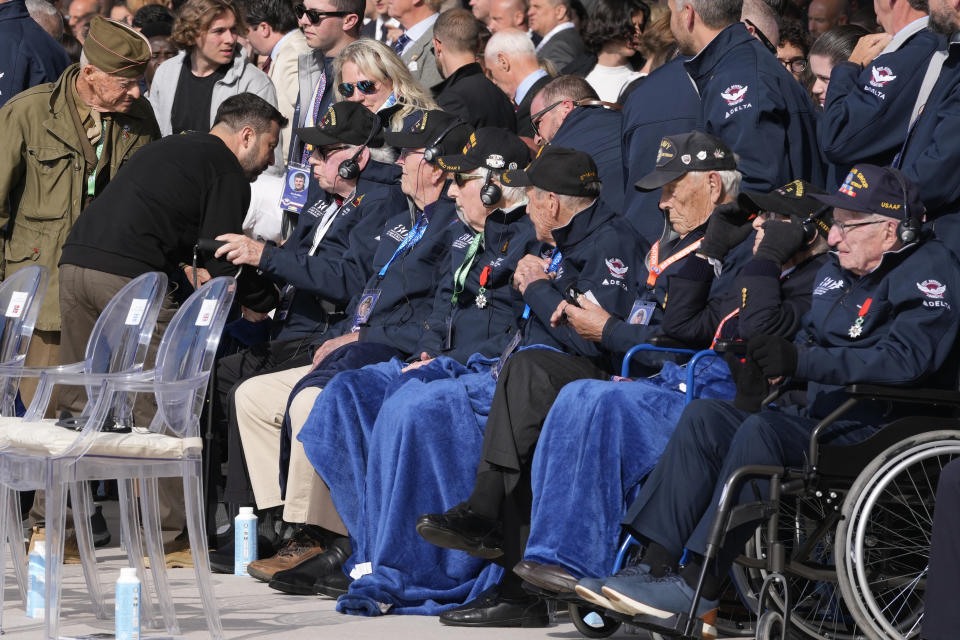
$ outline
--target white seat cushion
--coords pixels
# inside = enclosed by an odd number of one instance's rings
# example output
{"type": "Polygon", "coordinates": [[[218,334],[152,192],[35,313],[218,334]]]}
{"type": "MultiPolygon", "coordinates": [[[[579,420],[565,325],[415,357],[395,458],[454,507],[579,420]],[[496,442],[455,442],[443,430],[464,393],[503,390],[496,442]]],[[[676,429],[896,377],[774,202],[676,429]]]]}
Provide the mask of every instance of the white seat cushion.
{"type": "MultiPolygon", "coordinates": [[[[197,454],[202,447],[202,438],[179,438],[154,433],[134,431],[130,433],[99,433],[85,455],[138,458],[183,459],[187,451],[195,449],[197,454]]],[[[42,455],[56,456],[62,454],[77,438],[79,432],[57,426],[54,420],[44,420],[40,422],[25,422],[22,418],[0,417],[0,450],[10,448],[37,452],[42,455]]]]}

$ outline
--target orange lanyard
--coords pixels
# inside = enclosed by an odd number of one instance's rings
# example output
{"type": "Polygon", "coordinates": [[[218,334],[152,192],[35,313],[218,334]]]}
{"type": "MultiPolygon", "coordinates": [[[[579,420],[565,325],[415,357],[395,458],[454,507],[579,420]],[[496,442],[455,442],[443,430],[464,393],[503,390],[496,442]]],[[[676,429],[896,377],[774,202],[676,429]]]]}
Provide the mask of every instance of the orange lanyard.
{"type": "Polygon", "coordinates": [[[662,262],[658,262],[659,258],[659,240],[651,247],[648,266],[649,272],[646,284],[650,287],[655,286],[659,275],[671,265],[683,258],[699,249],[702,242],[702,238],[680,251],[672,255],[662,262]]]}
{"type": "Polygon", "coordinates": [[[740,307],[737,307],[723,318],[719,324],[715,332],[713,339],[709,348],[713,349],[717,342],[721,336],[722,330],[727,321],[737,316],[740,312],[740,307]]]}

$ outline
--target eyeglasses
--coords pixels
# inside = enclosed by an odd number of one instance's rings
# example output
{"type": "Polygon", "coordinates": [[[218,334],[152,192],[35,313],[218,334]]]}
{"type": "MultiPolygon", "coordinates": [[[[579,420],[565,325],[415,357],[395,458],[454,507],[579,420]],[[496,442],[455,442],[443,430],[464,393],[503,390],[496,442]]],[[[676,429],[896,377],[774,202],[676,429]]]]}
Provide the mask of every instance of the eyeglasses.
{"type": "Polygon", "coordinates": [[[346,145],[338,145],[336,146],[332,146],[321,149],[317,149],[317,152],[322,160],[327,160],[331,154],[350,148],[346,145]]]}
{"type": "Polygon", "coordinates": [[[833,225],[839,228],[841,238],[846,238],[848,231],[855,228],[870,225],[886,222],[886,220],[876,220],[854,223],[842,223],[834,220],[833,225]]]}
{"type": "Polygon", "coordinates": [[[458,172],[454,174],[454,180],[458,188],[462,188],[466,183],[472,180],[478,179],[482,179],[485,177],[481,175],[463,173],[458,172]]]}
{"type": "Polygon", "coordinates": [[[786,69],[792,73],[798,74],[801,73],[807,69],[808,63],[807,59],[800,57],[796,57],[787,60],[779,59],[778,60],[786,69]]]}
{"type": "Polygon", "coordinates": [[[303,3],[294,6],[294,12],[298,19],[302,18],[305,14],[311,24],[314,25],[329,17],[344,17],[352,13],[344,11],[320,11],[312,9],[307,9],[303,3]]]}
{"type": "Polygon", "coordinates": [[[563,100],[555,102],[541,110],[531,116],[531,120],[534,131],[536,135],[540,136],[539,127],[540,123],[545,115],[550,111],[555,108],[563,102],[563,100]]]}
{"type": "Polygon", "coordinates": [[[338,86],[338,90],[341,95],[346,98],[352,97],[354,93],[354,89],[359,90],[361,94],[370,95],[376,92],[376,82],[371,80],[361,80],[355,83],[340,83],[338,86]]]}

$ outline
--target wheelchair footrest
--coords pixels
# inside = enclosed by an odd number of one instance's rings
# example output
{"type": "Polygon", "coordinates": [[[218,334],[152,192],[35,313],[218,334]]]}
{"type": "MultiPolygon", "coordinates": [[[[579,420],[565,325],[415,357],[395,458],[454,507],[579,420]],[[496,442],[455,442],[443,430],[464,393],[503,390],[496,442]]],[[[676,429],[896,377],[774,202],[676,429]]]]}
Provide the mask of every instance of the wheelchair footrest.
{"type": "Polygon", "coordinates": [[[630,619],[630,624],[672,638],[681,638],[685,640],[714,640],[717,636],[716,627],[706,625],[699,618],[693,621],[692,628],[690,634],[685,634],[689,617],[686,613],[682,613],[666,618],[662,618],[646,615],[638,615],[630,619]]]}

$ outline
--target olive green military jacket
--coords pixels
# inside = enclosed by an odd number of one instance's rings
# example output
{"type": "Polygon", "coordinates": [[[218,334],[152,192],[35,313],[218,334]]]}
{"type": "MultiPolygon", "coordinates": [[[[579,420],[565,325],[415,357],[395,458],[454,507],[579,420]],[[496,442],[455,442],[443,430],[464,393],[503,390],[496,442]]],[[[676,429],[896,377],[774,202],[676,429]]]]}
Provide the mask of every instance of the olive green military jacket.
{"type": "MultiPolygon", "coordinates": [[[[83,206],[87,179],[83,152],[78,134],[69,111],[66,95],[79,72],[79,64],[67,68],[57,81],[36,86],[13,97],[0,110],[0,241],[3,247],[0,277],[5,278],[28,264],[42,264],[50,270],[49,286],[36,325],[37,330],[59,331],[61,322],[58,297],[58,265],[62,247],[83,206]]],[[[108,132],[111,148],[108,177],[113,178],[121,165],[139,148],[161,136],[150,103],[142,97],[136,100],[128,112],[112,114],[113,123],[108,132]]]]}

